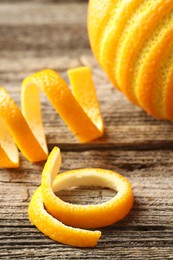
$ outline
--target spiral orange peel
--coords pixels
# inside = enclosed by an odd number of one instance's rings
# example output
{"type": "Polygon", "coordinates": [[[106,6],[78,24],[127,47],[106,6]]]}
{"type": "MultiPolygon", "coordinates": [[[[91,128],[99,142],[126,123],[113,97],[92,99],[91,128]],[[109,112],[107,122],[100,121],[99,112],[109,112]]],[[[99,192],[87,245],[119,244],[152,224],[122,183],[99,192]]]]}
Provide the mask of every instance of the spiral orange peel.
{"type": "Polygon", "coordinates": [[[5,167],[10,168],[19,166],[19,157],[16,144],[26,158],[32,162],[47,160],[48,152],[42,121],[40,98],[40,91],[44,92],[57,112],[71,130],[81,142],[89,142],[103,135],[104,127],[100,109],[95,90],[90,68],[88,67],[81,67],[68,71],[73,93],[71,92],[66,83],[55,71],[47,69],[36,73],[26,78],[22,83],[21,99],[22,113],[21,111],[5,89],[0,86],[0,167],[5,167]]]}
{"type": "Polygon", "coordinates": [[[42,147],[39,142],[39,139],[36,139],[32,131],[29,126],[18,107],[8,93],[4,88],[0,87],[0,145],[1,143],[0,150],[0,167],[19,167],[19,158],[17,148],[15,142],[19,148],[26,158],[32,162],[41,160],[45,160],[47,157],[46,151],[42,147]]]}
{"type": "Polygon", "coordinates": [[[133,203],[133,194],[131,186],[128,180],[124,177],[113,171],[95,168],[90,168],[73,170],[66,172],[57,175],[61,165],[61,155],[58,147],[54,147],[48,158],[47,162],[45,164],[42,174],[41,186],[36,191],[31,200],[29,207],[29,216],[32,223],[43,233],[56,241],[78,247],[91,247],[96,245],[101,235],[101,231],[88,231],[78,228],[95,228],[110,225],[118,221],[127,215],[132,207],[133,203]],[[65,189],[78,187],[79,186],[95,186],[106,187],[114,190],[117,192],[113,198],[103,203],[95,205],[78,205],[65,202],[56,196],[54,192],[55,192],[65,189]]]}
{"type": "Polygon", "coordinates": [[[43,233],[48,236],[52,239],[58,242],[69,245],[77,247],[92,247],[96,245],[98,240],[101,236],[101,232],[97,231],[88,231],[70,227],[65,225],[61,222],[53,217],[49,214],[47,212],[44,208],[44,204],[41,190],[40,186],[35,192],[29,205],[29,209],[28,211],[31,222],[43,233]]]}

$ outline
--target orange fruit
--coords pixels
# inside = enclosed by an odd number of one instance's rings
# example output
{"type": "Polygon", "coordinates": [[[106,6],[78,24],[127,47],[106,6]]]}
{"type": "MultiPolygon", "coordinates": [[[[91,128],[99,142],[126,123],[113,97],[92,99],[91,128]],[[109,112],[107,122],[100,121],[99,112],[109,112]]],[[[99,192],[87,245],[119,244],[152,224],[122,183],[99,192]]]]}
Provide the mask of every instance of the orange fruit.
{"type": "Polygon", "coordinates": [[[172,92],[173,70],[173,0],[159,0],[155,1],[147,0],[127,0],[129,1],[113,0],[104,1],[100,0],[89,0],[88,25],[89,38],[93,52],[97,60],[112,82],[118,88],[135,104],[139,106],[152,116],[159,118],[173,120],[173,103],[172,92]]]}
{"type": "Polygon", "coordinates": [[[79,169],[66,172],[57,175],[61,165],[61,156],[59,148],[55,147],[51,152],[45,165],[42,174],[41,185],[33,196],[29,206],[29,217],[32,223],[36,225],[42,232],[51,238],[59,242],[75,246],[95,246],[101,234],[99,231],[91,231],[81,230],[78,228],[95,228],[110,225],[121,219],[127,215],[133,204],[133,195],[131,186],[128,180],[122,176],[112,171],[101,169],[89,168],[91,169],[79,169]],[[117,194],[107,202],[95,205],[77,205],[68,203],[63,201],[54,194],[54,192],[64,189],[77,187],[78,186],[96,186],[107,187],[116,190],[117,194]],[[71,228],[68,226],[79,227],[77,228],[71,228]],[[61,224],[64,223],[69,226],[61,224]]]}

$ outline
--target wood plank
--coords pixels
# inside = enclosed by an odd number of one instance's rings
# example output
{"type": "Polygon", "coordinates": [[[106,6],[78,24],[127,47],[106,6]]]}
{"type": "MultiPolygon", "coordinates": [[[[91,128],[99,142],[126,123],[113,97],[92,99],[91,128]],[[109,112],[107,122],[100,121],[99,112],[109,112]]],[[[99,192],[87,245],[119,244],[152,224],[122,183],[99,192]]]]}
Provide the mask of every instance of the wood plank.
{"type": "Polygon", "coordinates": [[[25,1],[19,4],[1,3],[0,6],[0,31],[1,35],[0,42],[0,49],[4,51],[6,50],[11,52],[12,50],[21,51],[27,51],[31,49],[35,49],[39,51],[57,49],[71,47],[69,48],[89,47],[86,25],[87,15],[87,4],[83,3],[71,3],[67,4],[61,3],[57,5],[50,3],[45,4],[43,3],[35,3],[25,2],[25,1]],[[65,18],[68,14],[68,19],[65,18]]]}
{"type": "MultiPolygon", "coordinates": [[[[36,3],[43,3],[43,4],[47,3],[45,4],[50,3],[58,4],[60,3],[64,3],[64,0],[1,0],[1,3],[5,3],[3,2],[8,3],[6,2],[13,4],[15,3],[18,4],[25,2],[36,3]]],[[[87,0],[65,0],[66,5],[67,4],[72,3],[78,3],[85,2],[85,3],[89,1],[87,0]]]]}
{"type": "MultiPolygon", "coordinates": [[[[40,233],[35,227],[31,226],[27,216],[27,208],[30,197],[40,182],[40,174],[42,167],[42,163],[32,165],[21,156],[22,164],[20,169],[12,170],[1,170],[0,174],[1,178],[0,189],[0,232],[1,236],[0,243],[1,247],[0,256],[3,259],[11,258],[20,259],[25,256],[32,257],[55,257],[57,249],[58,251],[58,259],[83,259],[84,255],[89,259],[96,258],[106,259],[111,256],[114,259],[133,259],[132,257],[139,259],[144,256],[153,257],[152,259],[170,259],[168,257],[173,256],[172,250],[171,252],[173,231],[172,227],[173,221],[172,215],[173,209],[173,192],[172,188],[173,174],[173,160],[171,155],[171,151],[145,151],[140,152],[130,151],[100,151],[72,152],[62,152],[63,162],[61,171],[70,170],[72,166],[76,168],[87,167],[98,167],[111,169],[119,172],[128,178],[132,183],[135,199],[135,203],[133,208],[129,215],[123,220],[110,227],[101,229],[103,233],[102,237],[96,249],[72,249],[54,242],[40,233]]],[[[79,189],[74,192],[70,191],[64,192],[60,194],[63,199],[74,203],[85,202],[90,203],[94,201],[96,203],[109,199],[113,194],[111,191],[99,189],[97,190],[79,189]]]]}
{"type": "Polygon", "coordinates": [[[84,3],[75,3],[78,1],[70,1],[66,0],[65,2],[63,1],[57,4],[50,0],[47,1],[47,3],[44,3],[39,0],[37,1],[27,0],[22,1],[17,0],[15,4],[15,0],[9,1],[3,1],[1,0],[0,5],[1,6],[0,11],[0,25],[11,25],[15,26],[26,25],[40,25],[53,24],[58,27],[64,24],[73,26],[75,24],[77,25],[86,23],[87,7],[87,1],[80,1],[84,3]],[[68,19],[64,16],[68,14],[68,19]]]}

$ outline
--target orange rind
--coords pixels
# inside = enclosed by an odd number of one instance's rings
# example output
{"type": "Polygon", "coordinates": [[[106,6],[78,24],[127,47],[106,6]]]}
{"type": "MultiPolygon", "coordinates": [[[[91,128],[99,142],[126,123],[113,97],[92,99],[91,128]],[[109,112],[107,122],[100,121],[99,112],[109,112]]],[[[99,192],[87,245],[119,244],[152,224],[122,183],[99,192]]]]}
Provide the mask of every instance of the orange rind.
{"type": "Polygon", "coordinates": [[[100,110],[96,96],[90,95],[90,91],[94,93],[94,85],[92,81],[91,72],[88,67],[82,67],[84,68],[70,70],[69,74],[72,79],[73,77],[72,88],[74,83],[76,89],[80,89],[73,92],[75,93],[79,93],[78,100],[81,93],[80,101],[84,98],[87,100],[83,101],[87,105],[88,109],[90,103],[90,110],[94,104],[93,110],[94,110],[93,114],[87,115],[82,106],[81,107],[82,102],[79,103],[68,87],[66,83],[55,71],[51,70],[44,70],[33,75],[25,79],[22,84],[22,110],[24,115],[29,123],[30,124],[35,126],[35,115],[34,106],[30,105],[28,95],[32,98],[35,94],[35,89],[39,89],[43,91],[46,95],[57,112],[71,130],[77,137],[81,142],[88,142],[99,137],[103,134],[103,122],[101,116],[100,110]],[[102,122],[100,126],[95,125],[95,115],[97,112],[97,119],[102,122]],[[83,75],[83,79],[81,79],[83,75]]]}
{"type": "Polygon", "coordinates": [[[107,0],[105,4],[100,0],[90,0],[88,14],[88,31],[91,47],[98,62],[115,86],[124,93],[131,102],[140,107],[149,114],[160,119],[167,119],[173,121],[172,104],[172,94],[173,62],[173,26],[172,22],[173,18],[173,0],[159,0],[155,1],[147,0],[130,0],[126,1],[118,0],[107,0]]]}
{"type": "Polygon", "coordinates": [[[73,170],[63,173],[56,175],[59,170],[61,163],[60,152],[58,148],[54,148],[48,159],[43,171],[41,184],[43,197],[46,208],[49,213],[60,220],[64,223],[71,226],[78,227],[93,228],[107,226],[112,224],[118,221],[127,215],[133,204],[133,195],[130,183],[122,176],[112,171],[103,169],[91,168],[73,170]],[[55,195],[55,192],[60,190],[79,186],[97,186],[106,187],[114,190],[118,193],[109,201],[96,205],[78,205],[72,204],[65,202],[55,195]]]}
{"type": "Polygon", "coordinates": [[[45,160],[47,158],[47,154],[43,150],[39,142],[35,137],[18,107],[8,93],[4,88],[0,87],[0,141],[1,145],[0,152],[1,152],[0,157],[0,167],[19,167],[19,160],[17,148],[15,142],[19,148],[24,155],[29,160],[33,162],[41,160],[45,160]]]}
{"type": "MultiPolygon", "coordinates": [[[[97,128],[99,130],[98,135],[98,137],[102,135],[103,135],[104,129],[103,119],[102,118],[100,106],[97,97],[96,92],[92,78],[92,74],[90,69],[88,68],[90,67],[79,67],[81,68],[72,69],[68,70],[68,74],[69,78],[72,88],[72,93],[86,114],[90,119],[91,120],[90,124],[94,124],[97,128]]],[[[88,137],[87,140],[89,140],[93,138],[94,137],[88,137]]],[[[89,134],[88,130],[90,129],[87,129],[87,134],[89,134]]],[[[85,128],[86,130],[86,125],[85,128]]]]}
{"type": "Polygon", "coordinates": [[[104,127],[100,109],[95,90],[90,68],[88,67],[81,67],[69,71],[69,75],[73,90],[72,94],[66,83],[54,70],[43,70],[28,77],[22,82],[21,101],[22,113],[16,104],[4,88],[0,87],[0,167],[14,168],[19,166],[19,157],[16,145],[27,159],[32,162],[36,162],[46,160],[48,155],[47,145],[42,122],[40,98],[40,91],[44,92],[57,112],[71,130],[78,138],[82,142],[89,142],[103,135],[104,127]]]}
{"type": "Polygon", "coordinates": [[[88,246],[95,246],[101,234],[97,231],[86,231],[78,228],[96,228],[110,225],[125,217],[129,212],[133,204],[133,194],[131,186],[128,180],[124,177],[112,171],[95,168],[90,168],[73,170],[66,172],[57,175],[61,165],[61,155],[58,147],[54,147],[49,156],[42,173],[41,185],[36,192],[31,200],[29,208],[29,216],[31,221],[45,234],[53,239],[63,243],[81,247],[88,246]],[[95,186],[106,187],[115,190],[116,192],[115,196],[109,200],[101,204],[81,205],[72,204],[65,202],[55,195],[55,192],[67,189],[72,189],[81,186],[95,186]],[[71,233],[71,239],[69,242],[68,237],[71,233]],[[52,232],[59,235],[52,236],[52,232]],[[85,236],[86,240],[80,236],[85,236]],[[45,209],[42,207],[44,202],[45,209]],[[70,226],[74,228],[69,228],[70,226]]]}
{"type": "Polygon", "coordinates": [[[65,225],[61,222],[53,217],[49,214],[47,212],[44,208],[44,204],[42,194],[42,190],[40,186],[35,192],[33,196],[29,205],[29,208],[28,212],[31,222],[44,234],[54,240],[61,243],[77,247],[95,247],[101,235],[101,231],[89,231],[70,227],[65,225]]]}

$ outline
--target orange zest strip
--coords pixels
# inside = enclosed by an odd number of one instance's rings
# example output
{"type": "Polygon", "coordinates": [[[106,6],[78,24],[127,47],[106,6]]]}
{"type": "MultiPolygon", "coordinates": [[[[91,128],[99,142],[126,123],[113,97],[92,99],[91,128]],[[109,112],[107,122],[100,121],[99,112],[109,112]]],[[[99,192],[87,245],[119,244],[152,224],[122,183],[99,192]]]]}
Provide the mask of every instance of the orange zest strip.
{"type": "Polygon", "coordinates": [[[104,130],[104,126],[101,113],[99,102],[98,102],[96,93],[93,80],[92,79],[92,75],[91,70],[87,67],[81,67],[74,69],[68,70],[68,74],[69,78],[72,88],[72,92],[78,102],[88,116],[91,120],[92,122],[97,128],[100,132],[101,136],[103,134],[104,130]]]}
{"type": "Polygon", "coordinates": [[[61,174],[57,175],[61,164],[61,158],[59,149],[56,146],[52,151],[46,163],[42,173],[42,179],[41,184],[44,203],[47,210],[50,214],[64,223],[71,226],[75,227],[88,228],[92,228],[101,227],[113,224],[126,216],[129,212],[133,204],[133,195],[131,186],[128,180],[119,174],[112,171],[102,169],[92,168],[72,170],[61,174]],[[117,193],[113,198],[106,202],[100,204],[94,205],[80,205],[72,204],[65,202],[56,196],[54,192],[59,191],[63,189],[77,187],[79,186],[94,186],[107,187],[116,191],[117,193]]]}
{"type": "MultiPolygon", "coordinates": [[[[35,115],[34,110],[34,105],[33,107],[29,105],[29,100],[27,103],[28,96],[28,92],[32,98],[35,94],[35,88],[38,88],[44,92],[57,112],[62,118],[66,124],[71,130],[78,138],[82,142],[88,142],[102,136],[103,132],[102,127],[99,129],[94,123],[95,115],[93,119],[91,112],[89,116],[88,116],[68,87],[66,83],[55,71],[51,70],[43,70],[25,79],[22,84],[22,110],[25,117],[26,117],[29,124],[32,124],[32,121],[35,115]]],[[[88,86],[88,84],[92,82],[91,73],[89,68],[81,68],[79,76],[75,70],[71,70],[70,74],[73,78],[73,82],[76,82],[81,85],[79,87],[86,93],[84,96],[87,100],[86,102],[92,106],[92,101],[94,104],[94,110],[99,111],[97,117],[101,117],[100,110],[97,104],[97,98],[94,102],[88,91],[88,87],[92,92],[92,88],[94,88],[94,84],[88,86]],[[81,78],[84,73],[84,79],[81,78]],[[87,76],[89,78],[86,83],[87,76]],[[73,72],[75,75],[73,76],[73,72]]],[[[99,120],[102,121],[102,119],[99,120]]]]}
{"type": "Polygon", "coordinates": [[[40,186],[35,192],[33,196],[29,205],[29,209],[28,211],[29,217],[31,221],[40,231],[54,240],[61,243],[66,244],[77,247],[95,247],[101,235],[101,231],[89,231],[70,227],[65,225],[61,222],[50,215],[47,212],[44,208],[44,206],[41,188],[40,186]]]}
{"type": "Polygon", "coordinates": [[[32,132],[23,116],[18,107],[8,93],[4,88],[0,87],[0,141],[1,145],[0,150],[0,167],[18,167],[19,163],[18,153],[17,148],[15,142],[19,148],[24,155],[29,160],[33,162],[41,160],[45,160],[47,158],[47,154],[43,150],[39,142],[35,137],[32,132]]]}
{"type": "Polygon", "coordinates": [[[103,135],[104,128],[99,105],[97,99],[92,79],[91,70],[87,67],[80,67],[82,68],[74,69],[69,71],[69,76],[74,87],[74,96],[63,79],[53,70],[44,70],[34,74],[23,80],[22,87],[21,98],[22,114],[16,104],[4,88],[0,87],[0,167],[7,167],[11,168],[19,166],[19,159],[17,145],[26,158],[32,162],[42,161],[47,159],[48,151],[42,122],[40,98],[40,89],[46,94],[52,105],[68,126],[81,142],[89,142],[103,135]]]}

